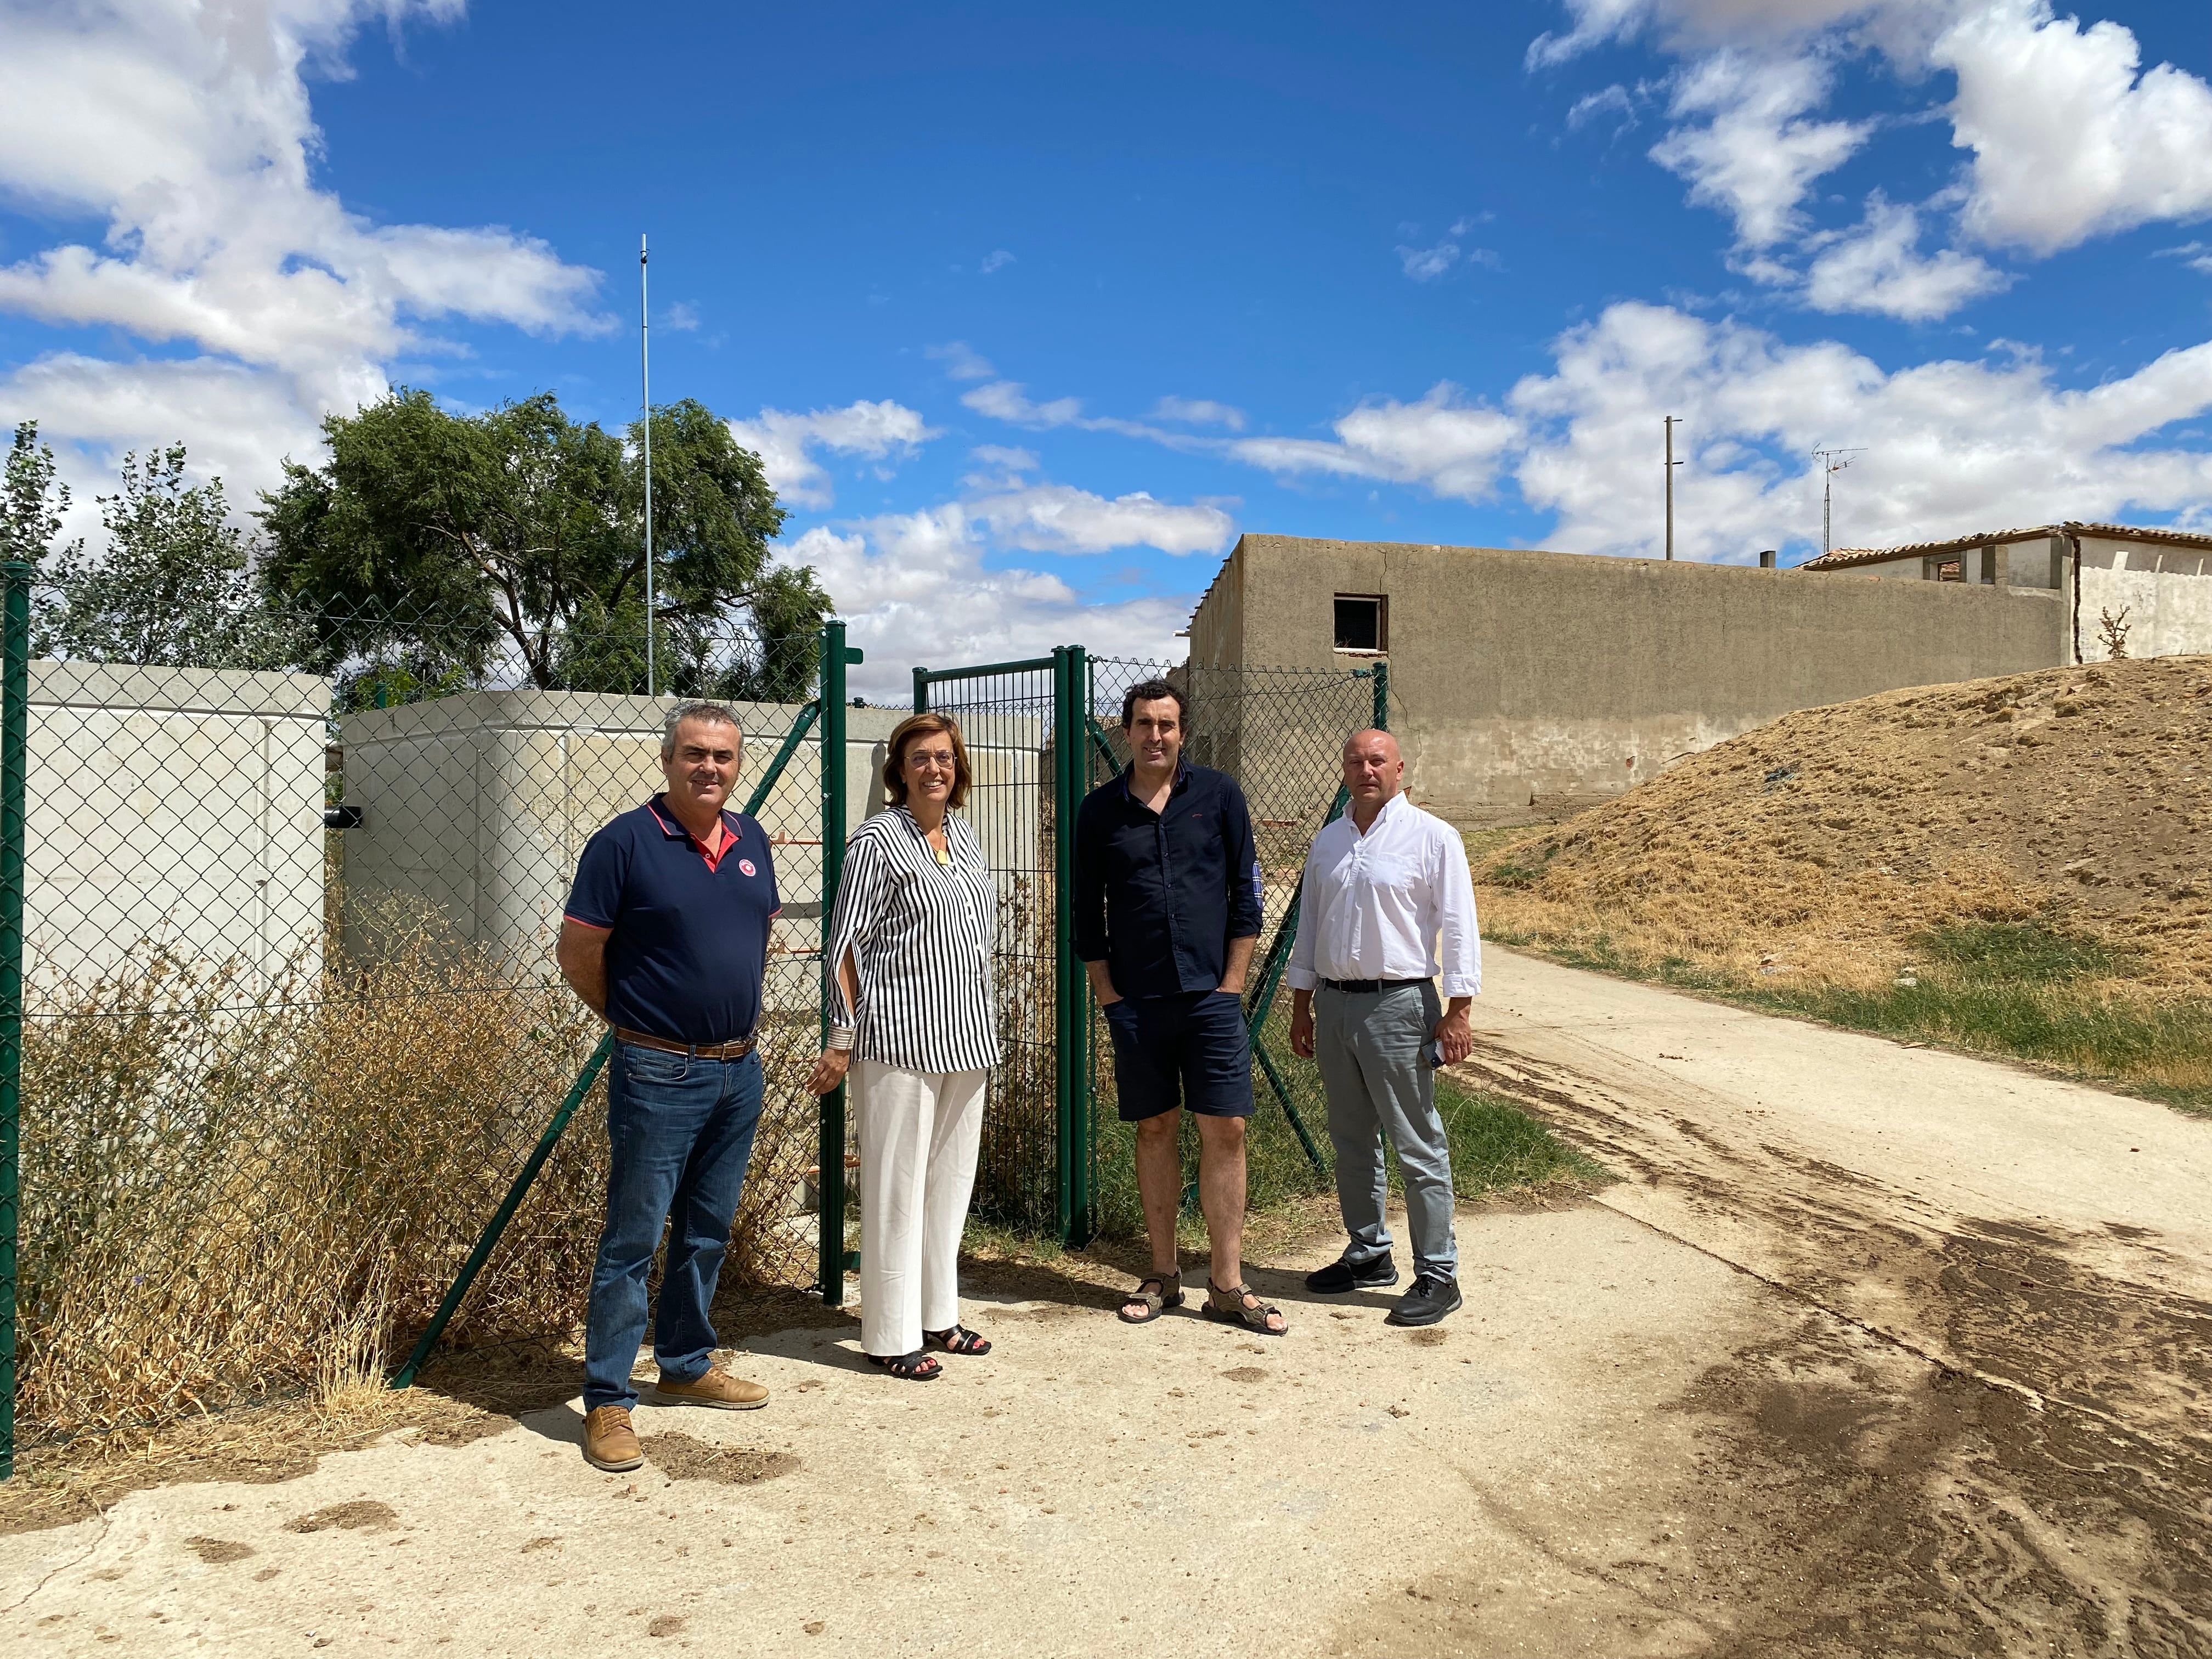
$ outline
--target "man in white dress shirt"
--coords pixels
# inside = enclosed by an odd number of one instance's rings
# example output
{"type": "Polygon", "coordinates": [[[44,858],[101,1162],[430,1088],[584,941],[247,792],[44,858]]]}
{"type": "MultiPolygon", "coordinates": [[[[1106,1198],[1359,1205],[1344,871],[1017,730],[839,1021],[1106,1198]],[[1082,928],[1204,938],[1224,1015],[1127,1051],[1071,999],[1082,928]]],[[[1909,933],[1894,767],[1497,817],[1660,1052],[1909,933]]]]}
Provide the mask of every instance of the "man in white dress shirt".
{"type": "Polygon", "coordinates": [[[1322,1294],[1394,1285],[1398,1279],[1386,1218],[1387,1182],[1381,1137],[1386,1134],[1400,1158],[1415,1278],[1386,1321],[1401,1326],[1430,1326],[1461,1307],[1448,1137],[1434,1100],[1434,1067],[1464,1060],[1473,1048],[1468,1008],[1480,988],[1480,945],[1473,888],[1463,843],[1455,830],[1402,797],[1404,766],[1396,742],[1386,731],[1366,730],[1347,740],[1342,756],[1348,811],[1318,834],[1304,866],[1301,920],[1288,972],[1294,1000],[1291,1042],[1297,1054],[1318,1060],[1326,1091],[1340,1203],[1350,1241],[1341,1260],[1309,1276],[1307,1288],[1322,1294]]]}

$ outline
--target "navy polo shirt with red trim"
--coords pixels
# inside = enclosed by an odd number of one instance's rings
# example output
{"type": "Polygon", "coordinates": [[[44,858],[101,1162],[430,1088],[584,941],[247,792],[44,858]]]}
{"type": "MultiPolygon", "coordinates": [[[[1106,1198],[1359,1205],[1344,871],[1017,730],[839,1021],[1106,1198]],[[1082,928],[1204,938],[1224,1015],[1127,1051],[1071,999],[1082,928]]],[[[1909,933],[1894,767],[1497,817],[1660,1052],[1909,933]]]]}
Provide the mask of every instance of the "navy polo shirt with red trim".
{"type": "Polygon", "coordinates": [[[680,825],[661,795],[618,817],[594,834],[583,851],[565,914],[569,921],[610,933],[605,952],[609,1023],[672,1041],[704,1046],[750,1038],[758,1026],[770,923],[780,905],[769,842],[758,822],[742,813],[723,811],[721,846],[713,853],[680,825]]]}

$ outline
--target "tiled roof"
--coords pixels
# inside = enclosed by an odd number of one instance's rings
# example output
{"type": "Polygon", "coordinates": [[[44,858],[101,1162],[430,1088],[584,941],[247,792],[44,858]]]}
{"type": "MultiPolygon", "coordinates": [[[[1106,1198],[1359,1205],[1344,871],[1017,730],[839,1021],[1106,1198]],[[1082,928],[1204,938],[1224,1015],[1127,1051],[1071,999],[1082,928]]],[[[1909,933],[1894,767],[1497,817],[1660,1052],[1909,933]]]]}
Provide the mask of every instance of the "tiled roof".
{"type": "Polygon", "coordinates": [[[1914,557],[1942,556],[1980,547],[2005,545],[2073,533],[2107,539],[2154,544],[2167,544],[2212,550],[2212,534],[2169,530],[2133,527],[2100,523],[2049,525],[1967,535],[1948,539],[1873,549],[1837,549],[1807,562],[1797,568],[1814,571],[1831,571],[1914,557]]]}

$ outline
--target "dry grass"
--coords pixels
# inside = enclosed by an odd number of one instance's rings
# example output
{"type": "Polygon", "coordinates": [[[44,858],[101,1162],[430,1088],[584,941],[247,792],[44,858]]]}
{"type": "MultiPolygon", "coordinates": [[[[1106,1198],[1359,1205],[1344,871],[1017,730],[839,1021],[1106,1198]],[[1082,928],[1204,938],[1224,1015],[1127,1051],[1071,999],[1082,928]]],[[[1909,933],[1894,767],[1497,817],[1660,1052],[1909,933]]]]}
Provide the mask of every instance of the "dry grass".
{"type": "MultiPolygon", "coordinates": [[[[337,1424],[374,1425],[384,1369],[428,1318],[599,1036],[596,1021],[528,963],[469,954],[418,933],[371,963],[334,966],[312,981],[255,988],[234,969],[199,969],[153,950],[139,969],[48,998],[26,1025],[20,1425],[27,1445],[88,1434],[141,1436],[181,1418],[300,1394],[337,1424]]],[[[580,1319],[603,1199],[605,1161],[603,1080],[553,1155],[450,1332],[454,1345],[569,1333],[580,1319]]],[[[811,1270],[811,1250],[791,1224],[799,1176],[813,1155],[814,1115],[787,1090],[771,1092],[732,1245],[732,1273],[771,1281],[811,1270]]],[[[775,1030],[764,1043],[772,1078],[795,1074],[787,1049],[813,1033],[775,1030]]]]}
{"type": "Polygon", "coordinates": [[[1639,975],[1868,1029],[1897,1031],[2043,1061],[2192,1104],[2212,1100],[2212,890],[2203,853],[2212,831],[2212,658],[2112,663],[1892,693],[1787,716],[1674,766],[1654,781],[1547,830],[1469,838],[1486,936],[1589,965],[1639,975]]]}

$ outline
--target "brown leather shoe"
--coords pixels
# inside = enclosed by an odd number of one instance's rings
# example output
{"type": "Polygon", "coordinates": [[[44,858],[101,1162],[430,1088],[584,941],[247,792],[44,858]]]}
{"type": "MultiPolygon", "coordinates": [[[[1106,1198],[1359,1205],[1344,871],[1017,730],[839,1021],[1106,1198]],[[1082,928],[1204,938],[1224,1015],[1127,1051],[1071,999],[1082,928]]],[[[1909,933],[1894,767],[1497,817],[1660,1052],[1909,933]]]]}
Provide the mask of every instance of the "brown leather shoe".
{"type": "Polygon", "coordinates": [[[657,1403],[701,1406],[734,1410],[756,1409],[767,1404],[769,1391],[757,1383],[735,1377],[718,1366],[712,1366],[698,1378],[687,1382],[677,1382],[663,1374],[656,1383],[653,1395],[657,1403]]]}
{"type": "Polygon", "coordinates": [[[583,1455],[587,1462],[599,1469],[614,1474],[639,1468],[645,1461],[641,1445],[633,1428],[629,1408],[617,1405],[608,1405],[591,1410],[584,1419],[583,1455]]]}

